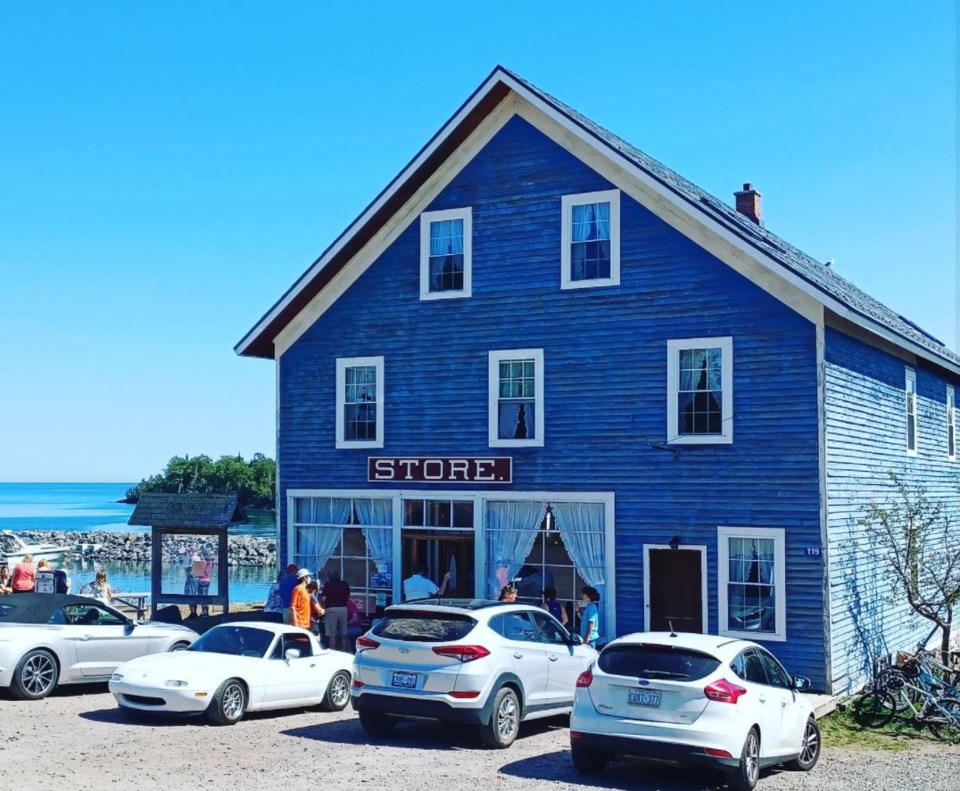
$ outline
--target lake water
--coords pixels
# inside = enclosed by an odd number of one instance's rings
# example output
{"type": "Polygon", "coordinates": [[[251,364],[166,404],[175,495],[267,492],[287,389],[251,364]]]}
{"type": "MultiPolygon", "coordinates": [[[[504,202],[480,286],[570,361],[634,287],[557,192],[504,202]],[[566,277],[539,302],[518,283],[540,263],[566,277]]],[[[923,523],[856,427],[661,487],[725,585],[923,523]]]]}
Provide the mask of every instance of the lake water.
{"type": "MultiPolygon", "coordinates": [[[[132,527],[127,525],[134,506],[117,502],[124,497],[132,483],[0,483],[0,530],[25,531],[75,531],[146,532],[147,527],[132,527]]],[[[131,592],[150,591],[150,570],[148,564],[106,562],[101,564],[68,560],[64,566],[75,587],[94,578],[96,570],[103,568],[115,590],[131,592]]],[[[241,603],[265,600],[267,591],[277,571],[269,567],[230,567],[229,572],[229,592],[231,601],[241,603]]],[[[230,535],[276,536],[276,525],[271,515],[251,515],[251,523],[230,528],[230,535]]],[[[164,590],[175,590],[176,580],[164,577],[164,590]]]]}

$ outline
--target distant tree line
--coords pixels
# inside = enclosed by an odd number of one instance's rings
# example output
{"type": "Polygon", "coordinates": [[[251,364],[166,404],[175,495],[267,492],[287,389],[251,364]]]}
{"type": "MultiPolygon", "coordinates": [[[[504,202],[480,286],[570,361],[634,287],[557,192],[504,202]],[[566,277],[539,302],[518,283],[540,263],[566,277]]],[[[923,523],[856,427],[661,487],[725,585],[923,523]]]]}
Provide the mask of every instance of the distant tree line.
{"type": "Polygon", "coordinates": [[[143,480],[137,485],[128,489],[125,500],[129,503],[136,503],[142,493],[172,493],[239,494],[239,504],[245,508],[275,508],[276,462],[257,452],[248,463],[242,456],[223,456],[216,461],[205,455],[189,456],[176,456],[170,459],[162,473],[143,480]]]}

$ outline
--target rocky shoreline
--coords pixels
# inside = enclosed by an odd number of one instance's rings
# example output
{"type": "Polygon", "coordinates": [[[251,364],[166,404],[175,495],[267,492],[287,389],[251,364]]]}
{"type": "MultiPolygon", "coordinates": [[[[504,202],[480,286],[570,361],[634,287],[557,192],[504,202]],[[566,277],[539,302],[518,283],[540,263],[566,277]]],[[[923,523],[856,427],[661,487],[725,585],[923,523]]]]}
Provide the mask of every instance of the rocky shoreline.
{"type": "MultiPolygon", "coordinates": [[[[150,563],[152,556],[152,536],[150,532],[134,533],[95,531],[25,531],[16,535],[28,543],[51,543],[65,548],[65,559],[79,559],[102,562],[150,563]]],[[[277,541],[271,538],[241,535],[228,537],[228,566],[260,566],[277,567],[277,541]]],[[[212,538],[204,537],[199,542],[195,536],[168,537],[163,546],[163,563],[175,563],[182,554],[193,546],[208,544],[214,550],[215,542],[212,538]]]]}

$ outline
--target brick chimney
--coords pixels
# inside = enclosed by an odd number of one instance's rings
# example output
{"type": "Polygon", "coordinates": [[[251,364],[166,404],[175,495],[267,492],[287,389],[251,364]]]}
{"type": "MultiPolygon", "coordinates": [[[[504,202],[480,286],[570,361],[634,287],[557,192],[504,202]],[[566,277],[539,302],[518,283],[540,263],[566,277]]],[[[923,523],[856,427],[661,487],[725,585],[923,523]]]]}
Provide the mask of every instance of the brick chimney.
{"type": "Polygon", "coordinates": [[[762,225],[762,197],[760,193],[753,188],[752,184],[748,183],[744,183],[742,191],[735,192],[735,204],[737,212],[747,217],[758,225],[762,225]]]}

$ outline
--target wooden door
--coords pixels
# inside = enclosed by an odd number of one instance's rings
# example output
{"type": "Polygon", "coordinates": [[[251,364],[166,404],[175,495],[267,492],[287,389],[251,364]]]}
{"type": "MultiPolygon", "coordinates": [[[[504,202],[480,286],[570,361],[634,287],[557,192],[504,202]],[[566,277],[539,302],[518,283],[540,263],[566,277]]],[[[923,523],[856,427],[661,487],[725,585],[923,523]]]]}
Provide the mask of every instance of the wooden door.
{"type": "Polygon", "coordinates": [[[702,551],[698,549],[658,549],[650,548],[648,554],[649,627],[651,631],[668,631],[672,628],[676,631],[704,633],[703,602],[702,551]]]}

